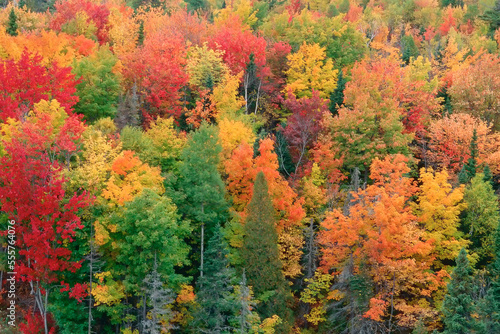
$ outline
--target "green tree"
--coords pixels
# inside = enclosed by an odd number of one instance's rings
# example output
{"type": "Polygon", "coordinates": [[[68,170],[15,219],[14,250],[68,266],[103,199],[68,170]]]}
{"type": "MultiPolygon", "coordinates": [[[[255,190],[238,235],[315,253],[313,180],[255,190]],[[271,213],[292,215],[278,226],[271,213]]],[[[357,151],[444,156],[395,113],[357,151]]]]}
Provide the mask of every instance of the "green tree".
{"type": "Polygon", "coordinates": [[[476,175],[477,169],[477,159],[478,155],[477,138],[477,133],[476,129],[474,129],[472,138],[470,146],[470,156],[466,164],[465,165],[465,170],[469,179],[471,179],[476,175]]]}
{"type": "Polygon", "coordinates": [[[330,96],[330,100],[329,109],[333,115],[337,114],[339,108],[343,105],[344,99],[344,91],[347,80],[344,78],[342,69],[341,71],[340,69],[337,80],[337,86],[330,96]]]}
{"type": "Polygon", "coordinates": [[[12,8],[9,15],[9,20],[8,20],[6,32],[11,36],[17,36],[18,34],[18,30],[17,17],[15,13],[14,8],[12,8]]]}
{"type": "Polygon", "coordinates": [[[109,117],[113,118],[115,116],[120,90],[120,77],[115,73],[114,68],[118,60],[116,56],[106,47],[101,47],[97,52],[89,57],[83,59],[77,63],[73,70],[77,77],[81,79],[80,83],[77,86],[77,94],[79,98],[79,102],[75,105],[75,111],[80,114],[83,114],[85,119],[90,122],[94,122],[101,118],[109,117]]]}
{"type": "Polygon", "coordinates": [[[419,56],[419,51],[412,36],[410,35],[406,35],[401,38],[402,60],[407,64],[409,64],[411,57],[415,58],[419,56]]]}
{"type": "Polygon", "coordinates": [[[445,8],[449,6],[456,7],[463,7],[464,5],[464,1],[462,0],[442,0],[441,3],[443,8],[445,8]]]}
{"type": "Polygon", "coordinates": [[[450,283],[448,283],[447,290],[442,306],[443,318],[445,329],[443,333],[448,334],[467,334],[474,333],[477,327],[476,321],[472,316],[474,309],[474,305],[472,297],[472,269],[468,260],[466,251],[463,247],[456,260],[457,265],[452,274],[450,283]]]}
{"type": "Polygon", "coordinates": [[[491,334],[496,333],[500,333],[500,225],[496,230],[494,235],[495,245],[495,260],[491,267],[491,285],[487,293],[484,303],[482,304],[483,308],[481,310],[483,324],[485,329],[485,333],[491,334]]]}
{"type": "Polygon", "coordinates": [[[470,252],[478,256],[478,261],[477,265],[483,266],[492,261],[494,257],[494,235],[499,223],[500,217],[498,209],[498,199],[494,192],[491,183],[484,180],[484,174],[478,173],[472,178],[471,182],[466,188],[464,194],[464,200],[467,204],[467,207],[463,214],[462,224],[466,235],[471,242],[469,247],[470,252]]]}
{"type": "Polygon", "coordinates": [[[193,320],[192,325],[197,333],[229,333],[235,330],[229,322],[234,316],[238,305],[232,294],[233,288],[236,279],[234,269],[229,266],[228,252],[228,246],[224,240],[220,226],[218,226],[209,241],[205,253],[204,275],[198,281],[199,291],[196,296],[198,307],[197,311],[193,315],[193,320]]]}
{"type": "Polygon", "coordinates": [[[489,25],[489,32],[492,36],[494,34],[496,30],[500,27],[500,0],[496,0],[493,8],[490,8],[483,13],[484,14],[479,17],[483,20],[486,21],[489,25]]]}
{"type": "Polygon", "coordinates": [[[138,31],[137,46],[142,46],[144,42],[144,21],[141,20],[140,23],[138,31]]]}
{"type": "Polygon", "coordinates": [[[225,187],[218,170],[219,156],[222,149],[218,141],[218,135],[217,128],[204,123],[197,131],[191,134],[181,154],[179,189],[177,198],[179,210],[186,218],[191,220],[196,231],[200,231],[200,235],[195,235],[193,239],[196,246],[200,245],[200,276],[203,276],[204,265],[203,260],[205,233],[209,240],[216,225],[224,222],[228,215],[228,205],[225,199],[225,187]]]}
{"type": "Polygon", "coordinates": [[[189,263],[188,258],[189,248],[184,239],[191,231],[189,224],[185,221],[180,220],[176,207],[169,198],[158,195],[154,190],[144,189],[142,193],[130,202],[126,203],[124,212],[116,212],[110,217],[110,222],[116,226],[116,232],[113,236],[116,255],[116,262],[111,269],[122,275],[126,290],[136,294],[140,293],[146,275],[153,271],[154,258],[157,258],[157,271],[164,279],[168,278],[168,283],[175,285],[184,280],[182,276],[176,273],[175,268],[189,263]]]}
{"type": "Polygon", "coordinates": [[[290,297],[290,292],[286,281],[282,273],[282,264],[279,258],[278,248],[277,244],[278,240],[278,236],[275,228],[276,220],[276,214],[271,201],[268,191],[268,187],[263,172],[258,172],[254,185],[252,198],[247,208],[248,214],[244,228],[245,235],[241,252],[243,263],[247,276],[249,285],[253,287],[257,299],[261,301],[257,308],[259,315],[264,318],[270,317],[276,313],[285,323],[290,323],[291,313],[287,305],[290,297]]]}

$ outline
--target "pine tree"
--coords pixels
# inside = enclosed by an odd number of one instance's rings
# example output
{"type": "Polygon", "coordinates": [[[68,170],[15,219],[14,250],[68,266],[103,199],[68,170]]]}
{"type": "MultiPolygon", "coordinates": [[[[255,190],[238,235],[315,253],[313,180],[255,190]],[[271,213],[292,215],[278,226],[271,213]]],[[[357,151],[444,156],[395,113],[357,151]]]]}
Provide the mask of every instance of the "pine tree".
{"type": "Polygon", "coordinates": [[[466,188],[464,194],[464,201],[468,204],[463,214],[462,224],[466,235],[471,242],[469,248],[471,252],[478,255],[478,263],[475,265],[483,266],[492,261],[494,254],[494,233],[497,228],[500,217],[498,209],[498,199],[494,192],[491,183],[484,180],[484,174],[478,173],[471,181],[471,182],[466,188]]]}
{"type": "Polygon", "coordinates": [[[447,288],[447,293],[443,301],[442,310],[444,316],[443,320],[445,327],[444,334],[472,334],[477,327],[476,320],[471,316],[474,311],[474,304],[471,296],[472,292],[472,269],[468,260],[466,251],[463,247],[456,260],[457,264],[451,276],[451,280],[447,288]]]}
{"type": "Polygon", "coordinates": [[[411,58],[415,58],[419,55],[419,51],[412,36],[410,35],[406,35],[401,38],[402,58],[402,60],[408,65],[411,59],[411,58]]]}
{"type": "Polygon", "coordinates": [[[476,129],[474,129],[472,139],[470,145],[470,157],[465,165],[465,170],[469,179],[471,179],[476,175],[477,169],[477,158],[478,154],[477,139],[477,133],[476,129]]]}
{"type": "Polygon", "coordinates": [[[482,333],[487,334],[495,334],[500,333],[500,226],[495,232],[494,238],[495,240],[495,260],[489,269],[490,285],[485,297],[478,301],[478,312],[482,333]]]}
{"type": "Polygon", "coordinates": [[[490,169],[489,165],[486,164],[483,169],[483,173],[484,177],[483,179],[484,181],[489,183],[492,184],[493,178],[493,176],[490,169]]]}
{"type": "Polygon", "coordinates": [[[333,115],[336,115],[339,108],[343,105],[344,97],[344,92],[347,81],[343,76],[343,72],[341,69],[338,74],[337,86],[330,96],[330,100],[329,109],[333,115]]]}
{"type": "Polygon", "coordinates": [[[244,228],[245,236],[241,253],[249,284],[253,288],[257,298],[261,301],[257,308],[258,312],[264,319],[276,314],[286,323],[289,323],[291,315],[287,305],[290,292],[286,281],[282,273],[282,264],[279,258],[278,248],[277,244],[278,238],[275,226],[276,221],[275,212],[268,191],[268,187],[263,173],[260,171],[255,180],[252,199],[247,208],[248,214],[244,228]]]}
{"type": "Polygon", "coordinates": [[[230,321],[233,318],[238,306],[232,295],[233,287],[232,285],[235,280],[235,274],[234,269],[229,266],[228,252],[228,246],[223,237],[220,225],[215,230],[213,237],[209,240],[205,254],[204,276],[198,280],[199,291],[196,298],[199,306],[194,315],[192,326],[196,328],[196,332],[203,333],[228,333],[236,329],[231,326],[230,321]]]}
{"type": "Polygon", "coordinates": [[[495,241],[495,260],[491,267],[491,285],[488,291],[486,298],[486,306],[487,304],[486,312],[483,312],[488,316],[484,322],[486,333],[490,334],[496,333],[500,333],[500,224],[495,233],[494,239],[495,241]]]}
{"type": "Polygon", "coordinates": [[[7,24],[7,27],[6,32],[11,36],[17,36],[18,34],[18,30],[17,17],[15,13],[14,8],[12,8],[9,15],[9,20],[7,24]]]}
{"type": "Polygon", "coordinates": [[[466,184],[471,180],[468,177],[467,173],[465,169],[465,165],[463,165],[458,174],[458,182],[461,184],[466,184]]]}
{"type": "Polygon", "coordinates": [[[142,46],[144,42],[144,21],[141,20],[140,23],[138,32],[137,45],[138,46],[142,46]]]}
{"type": "Polygon", "coordinates": [[[217,129],[204,123],[199,129],[190,136],[181,154],[180,179],[179,184],[180,195],[175,198],[180,212],[193,223],[194,231],[200,231],[200,235],[195,235],[194,239],[196,252],[200,254],[200,275],[202,278],[204,267],[203,258],[205,239],[210,239],[216,225],[225,221],[228,215],[228,205],[224,197],[225,187],[218,170],[220,153],[222,149],[218,141],[217,129]]]}

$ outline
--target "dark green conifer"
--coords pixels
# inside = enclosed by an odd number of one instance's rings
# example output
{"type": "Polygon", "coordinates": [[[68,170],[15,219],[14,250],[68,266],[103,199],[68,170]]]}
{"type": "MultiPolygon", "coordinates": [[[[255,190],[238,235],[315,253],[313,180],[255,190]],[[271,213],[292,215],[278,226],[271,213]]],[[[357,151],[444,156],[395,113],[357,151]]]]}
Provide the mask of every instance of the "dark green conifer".
{"type": "Polygon", "coordinates": [[[493,176],[490,169],[489,165],[486,164],[483,169],[483,173],[484,177],[483,179],[485,182],[489,182],[491,185],[493,182],[493,176]]]}
{"type": "Polygon", "coordinates": [[[248,214],[244,228],[245,234],[241,254],[249,285],[253,287],[257,299],[261,301],[257,308],[259,315],[263,318],[267,318],[276,314],[282,319],[285,325],[290,323],[291,313],[287,305],[290,297],[290,293],[288,285],[282,273],[282,264],[279,258],[278,247],[278,236],[275,227],[276,221],[275,212],[268,191],[268,187],[263,173],[260,171],[255,180],[252,199],[247,208],[248,214]]]}
{"type": "Polygon", "coordinates": [[[144,23],[141,19],[138,32],[137,46],[142,46],[144,42],[144,23]]]}
{"type": "Polygon", "coordinates": [[[447,292],[442,305],[443,319],[445,329],[443,333],[448,334],[469,334],[474,333],[477,326],[476,322],[472,315],[474,312],[474,305],[472,297],[472,269],[468,260],[466,251],[463,247],[456,260],[456,266],[451,276],[451,281],[448,283],[447,292]]]}
{"type": "Polygon", "coordinates": [[[18,34],[18,30],[17,17],[15,13],[14,8],[12,8],[9,15],[9,20],[7,24],[7,27],[6,32],[11,36],[17,36],[18,34]]]}
{"type": "Polygon", "coordinates": [[[334,116],[338,113],[338,109],[343,105],[344,97],[344,92],[347,81],[343,76],[343,71],[339,70],[336,89],[332,92],[330,96],[330,100],[329,109],[334,116]]]}
{"type": "Polygon", "coordinates": [[[476,175],[477,169],[477,159],[478,155],[477,138],[477,132],[475,128],[473,131],[473,136],[470,145],[470,156],[466,164],[465,163],[465,168],[468,178],[471,179],[476,175]]]}
{"type": "Polygon", "coordinates": [[[232,294],[233,289],[233,285],[236,281],[234,269],[230,267],[228,257],[229,253],[227,244],[224,240],[220,226],[215,229],[213,237],[209,240],[205,254],[204,276],[199,279],[198,283],[199,291],[196,296],[199,307],[194,314],[192,324],[198,333],[229,333],[236,329],[231,326],[230,321],[234,316],[238,307],[237,302],[232,294]]]}
{"type": "Polygon", "coordinates": [[[406,35],[401,38],[402,60],[407,64],[409,64],[411,58],[415,58],[419,56],[419,51],[412,36],[410,35],[406,35]]]}

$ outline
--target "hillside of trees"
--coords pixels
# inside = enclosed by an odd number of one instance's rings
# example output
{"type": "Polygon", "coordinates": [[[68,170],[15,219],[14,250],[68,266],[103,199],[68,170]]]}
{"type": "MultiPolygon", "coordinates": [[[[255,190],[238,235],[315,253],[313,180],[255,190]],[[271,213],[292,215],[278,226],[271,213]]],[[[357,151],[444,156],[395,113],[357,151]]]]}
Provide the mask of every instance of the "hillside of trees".
{"type": "Polygon", "coordinates": [[[500,0],[198,0],[1,0],[0,15],[0,332],[7,334],[157,334],[161,333],[348,334],[499,334],[500,327],[500,0]]]}

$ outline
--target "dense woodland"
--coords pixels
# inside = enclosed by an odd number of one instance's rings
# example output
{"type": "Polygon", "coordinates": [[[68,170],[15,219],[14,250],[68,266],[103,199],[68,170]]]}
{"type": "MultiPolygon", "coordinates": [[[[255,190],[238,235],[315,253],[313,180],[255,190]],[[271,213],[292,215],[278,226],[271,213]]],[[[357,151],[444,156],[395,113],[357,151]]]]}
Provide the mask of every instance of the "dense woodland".
{"type": "Polygon", "coordinates": [[[141,333],[414,333],[500,333],[500,221],[498,195],[500,186],[500,0],[484,0],[138,0],[23,0],[3,3],[0,18],[0,332],[30,334],[141,333]],[[7,296],[11,271],[16,271],[16,299],[7,296]],[[14,299],[16,307],[15,327],[9,323],[7,308],[14,299]],[[14,253],[15,265],[7,259],[14,253]]]}

